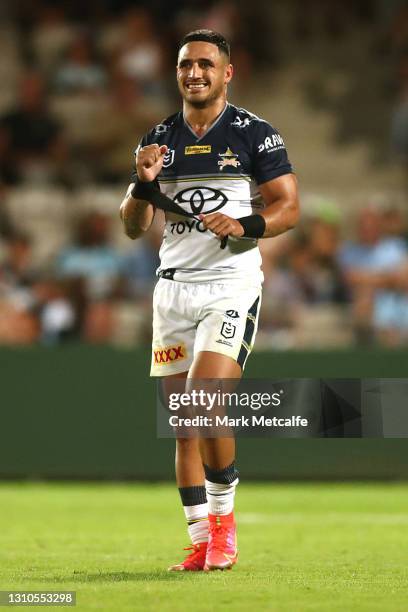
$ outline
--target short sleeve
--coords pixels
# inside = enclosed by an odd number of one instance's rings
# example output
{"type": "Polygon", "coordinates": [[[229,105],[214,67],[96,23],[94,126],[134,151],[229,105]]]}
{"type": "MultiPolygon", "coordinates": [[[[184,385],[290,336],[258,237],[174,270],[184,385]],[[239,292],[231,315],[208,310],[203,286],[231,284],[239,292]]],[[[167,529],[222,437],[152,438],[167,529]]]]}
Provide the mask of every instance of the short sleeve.
{"type": "Polygon", "coordinates": [[[287,152],[283,138],[276,129],[266,122],[262,121],[255,128],[253,138],[253,144],[252,173],[258,185],[286,174],[293,173],[293,168],[288,158],[287,152]]]}

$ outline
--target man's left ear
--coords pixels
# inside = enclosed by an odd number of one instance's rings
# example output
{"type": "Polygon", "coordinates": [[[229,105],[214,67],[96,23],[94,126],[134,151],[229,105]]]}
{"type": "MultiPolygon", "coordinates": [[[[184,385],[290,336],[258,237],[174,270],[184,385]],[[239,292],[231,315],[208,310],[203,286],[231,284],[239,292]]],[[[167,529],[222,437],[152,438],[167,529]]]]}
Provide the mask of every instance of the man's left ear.
{"type": "Polygon", "coordinates": [[[225,84],[229,83],[231,80],[233,76],[233,72],[234,72],[232,64],[229,64],[226,69],[225,78],[225,84]]]}

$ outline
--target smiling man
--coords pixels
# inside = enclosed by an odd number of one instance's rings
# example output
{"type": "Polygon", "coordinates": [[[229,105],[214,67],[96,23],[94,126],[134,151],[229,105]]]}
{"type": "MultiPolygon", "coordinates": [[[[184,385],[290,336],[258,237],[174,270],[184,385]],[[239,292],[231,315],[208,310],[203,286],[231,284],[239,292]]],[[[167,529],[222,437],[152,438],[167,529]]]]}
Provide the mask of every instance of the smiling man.
{"type": "MultiPolygon", "coordinates": [[[[153,296],[153,338],[151,376],[165,377],[166,383],[176,377],[186,379],[186,389],[192,389],[195,381],[205,379],[240,379],[255,338],[261,297],[262,273],[258,239],[276,236],[294,227],[299,215],[297,185],[282,137],[272,126],[256,115],[227,103],[227,87],[233,76],[229,45],[222,35],[209,30],[200,30],[187,34],[180,43],[177,68],[177,82],[183,102],[183,111],[169,117],[145,136],[136,151],[136,169],[120,211],[126,234],[134,240],[150,228],[157,207],[166,211],[166,222],[160,254],[161,264],[157,272],[159,279],[153,296]]],[[[181,438],[176,439],[176,477],[192,543],[191,552],[183,562],[173,566],[171,570],[193,571],[231,568],[237,559],[236,528],[233,511],[238,474],[235,465],[235,442],[231,436],[205,439],[181,438]]]]}

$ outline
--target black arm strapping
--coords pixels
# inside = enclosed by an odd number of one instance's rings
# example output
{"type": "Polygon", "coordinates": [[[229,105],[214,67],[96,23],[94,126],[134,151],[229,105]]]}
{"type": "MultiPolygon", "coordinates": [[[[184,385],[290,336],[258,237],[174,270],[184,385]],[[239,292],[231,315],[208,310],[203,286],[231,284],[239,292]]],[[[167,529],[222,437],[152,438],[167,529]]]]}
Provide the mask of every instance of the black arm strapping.
{"type": "Polygon", "coordinates": [[[156,207],[164,211],[171,212],[187,217],[191,217],[195,216],[187,212],[177,204],[170,198],[161,192],[156,182],[157,181],[145,182],[136,179],[135,184],[131,191],[131,196],[135,199],[140,199],[145,200],[151,203],[156,207]]]}
{"type": "Polygon", "coordinates": [[[244,237],[256,238],[260,238],[264,235],[266,227],[266,221],[262,215],[257,214],[243,217],[236,220],[240,223],[244,229],[244,237]]]}
{"type": "MultiPolygon", "coordinates": [[[[156,181],[144,182],[136,178],[136,182],[131,191],[131,196],[135,199],[139,199],[148,201],[161,210],[178,214],[185,217],[196,218],[193,213],[188,213],[170,198],[161,192],[156,181]]],[[[220,248],[225,249],[228,240],[228,236],[225,236],[220,242],[220,248]]]]}

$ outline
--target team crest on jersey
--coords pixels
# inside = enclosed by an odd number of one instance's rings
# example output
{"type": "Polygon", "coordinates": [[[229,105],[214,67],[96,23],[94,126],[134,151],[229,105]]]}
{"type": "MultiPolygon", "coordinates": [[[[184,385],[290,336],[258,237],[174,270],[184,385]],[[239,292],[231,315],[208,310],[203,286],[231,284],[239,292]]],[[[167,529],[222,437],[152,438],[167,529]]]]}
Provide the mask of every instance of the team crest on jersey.
{"type": "Polygon", "coordinates": [[[223,170],[226,166],[232,166],[236,168],[240,166],[241,164],[238,160],[238,155],[233,153],[229,147],[228,147],[225,153],[219,154],[218,154],[220,158],[222,159],[218,161],[219,170],[223,170]]]}
{"type": "Polygon", "coordinates": [[[175,155],[175,150],[173,149],[168,149],[167,153],[164,155],[163,162],[163,167],[166,168],[172,165],[174,161],[175,155]]]}

